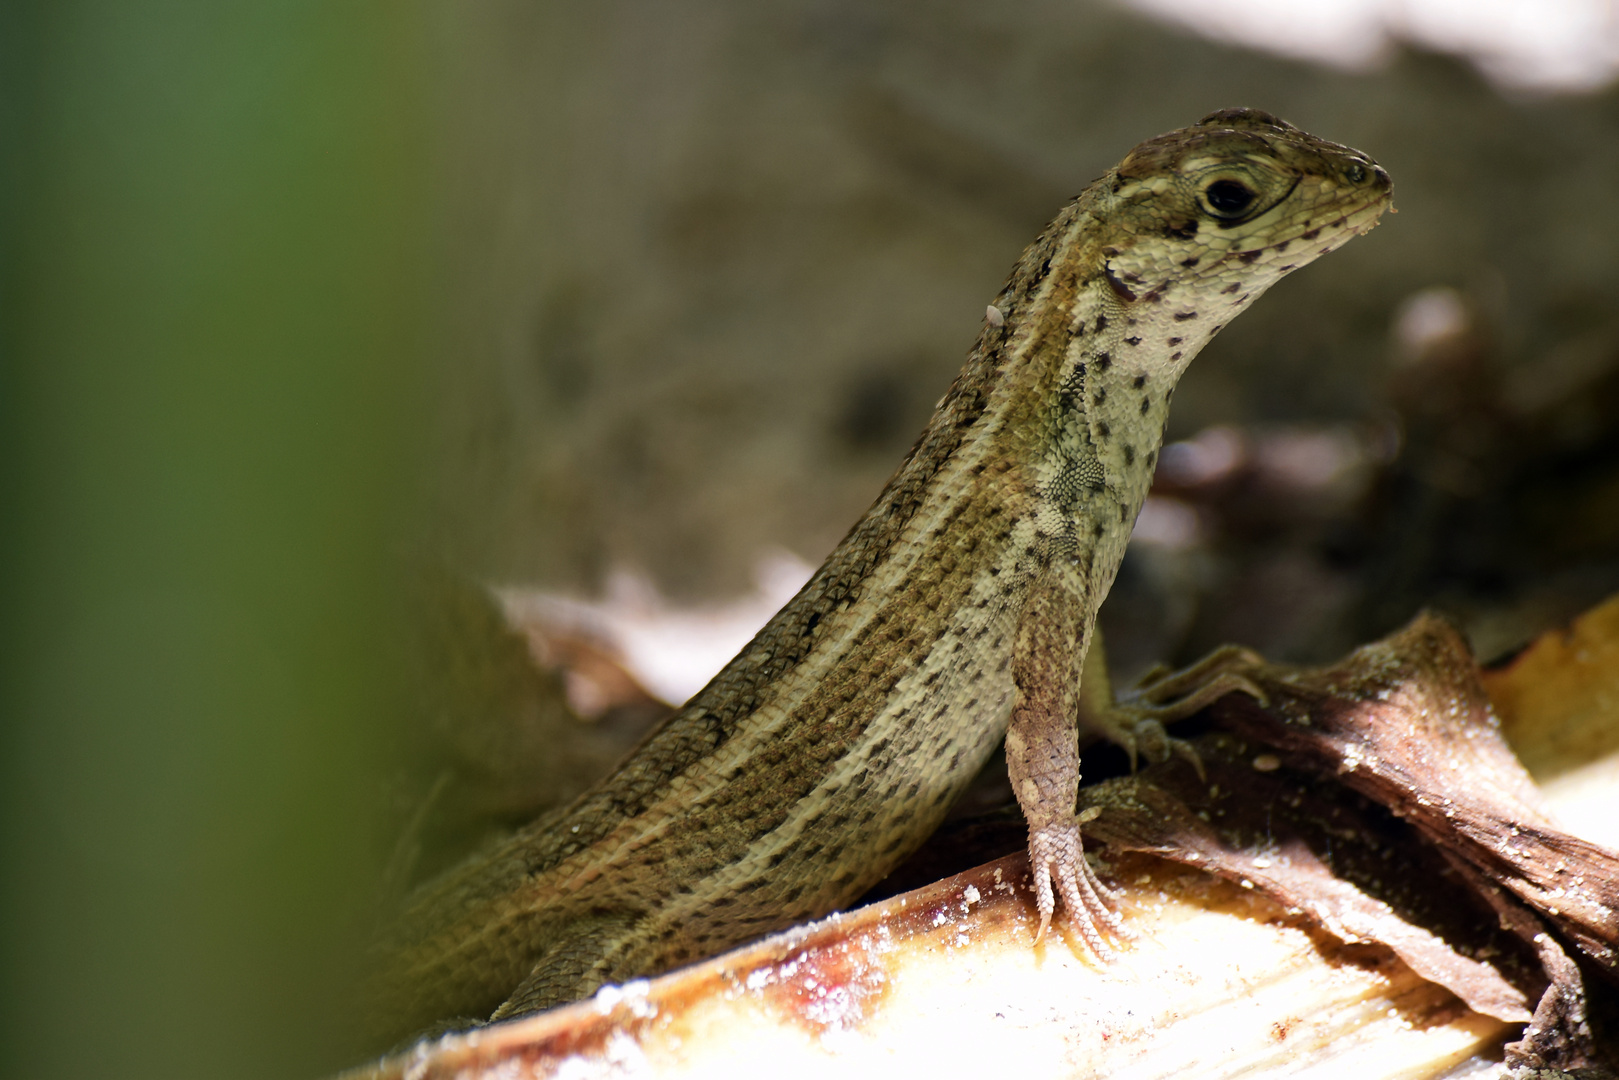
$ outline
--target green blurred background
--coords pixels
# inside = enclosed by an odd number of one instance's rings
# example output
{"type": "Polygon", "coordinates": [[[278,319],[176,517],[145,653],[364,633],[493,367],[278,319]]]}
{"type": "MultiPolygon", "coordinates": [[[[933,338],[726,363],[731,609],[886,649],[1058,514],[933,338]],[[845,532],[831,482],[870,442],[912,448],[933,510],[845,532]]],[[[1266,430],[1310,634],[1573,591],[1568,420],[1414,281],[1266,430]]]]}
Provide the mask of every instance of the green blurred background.
{"type": "Polygon", "coordinates": [[[0,1063],[15,1077],[309,1077],[355,1061],[356,977],[399,825],[434,777],[431,741],[470,710],[420,692],[421,581],[445,567],[479,580],[592,592],[615,566],[645,569],[666,593],[687,600],[741,592],[759,552],[777,546],[817,562],[881,487],[953,374],[1007,268],[1059,205],[1141,139],[1229,105],[1260,106],[1376,156],[1395,176],[1398,217],[1284,284],[1200,357],[1177,395],[1172,439],[1224,422],[1249,434],[1402,432],[1396,459],[1362,462],[1362,485],[1333,502],[1189,491],[1208,534],[1192,546],[1131,557],[1116,592],[1134,603],[1133,662],[1182,658],[1232,638],[1290,659],[1324,659],[1439,602],[1494,654],[1619,586],[1619,96],[1611,89],[1551,94],[1492,84],[1465,59],[1401,48],[1363,71],[1325,67],[1202,40],[1099,0],[740,0],[374,4],[277,0],[235,5],[175,3],[12,3],[1,8],[0,485],[0,1063]],[[1439,356],[1403,360],[1391,330],[1403,303],[1438,287],[1466,316],[1439,356]]]}
{"type": "Polygon", "coordinates": [[[50,3],[7,5],[4,25],[6,196],[3,423],[3,690],[0,738],[4,903],[0,1059],[13,1077],[308,1076],[346,1062],[353,973],[378,867],[379,780],[397,711],[398,555],[409,528],[430,326],[429,64],[423,13],[408,5],[270,1],[257,3],[50,3]]]}

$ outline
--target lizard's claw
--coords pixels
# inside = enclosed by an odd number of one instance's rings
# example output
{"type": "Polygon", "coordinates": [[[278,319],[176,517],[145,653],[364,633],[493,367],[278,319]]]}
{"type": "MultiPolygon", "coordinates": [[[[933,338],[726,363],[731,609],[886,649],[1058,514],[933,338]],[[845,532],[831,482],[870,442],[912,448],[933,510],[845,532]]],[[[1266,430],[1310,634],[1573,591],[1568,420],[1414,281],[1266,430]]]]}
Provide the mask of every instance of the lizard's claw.
{"type": "Polygon", "coordinates": [[[1098,959],[1108,962],[1117,954],[1102,936],[1098,924],[1105,926],[1114,938],[1127,939],[1131,936],[1113,906],[1116,895],[1100,881],[1084,857],[1078,822],[1052,823],[1030,830],[1030,858],[1040,923],[1035,942],[1042,940],[1055,910],[1055,894],[1060,894],[1069,915],[1071,925],[1098,959]]]}

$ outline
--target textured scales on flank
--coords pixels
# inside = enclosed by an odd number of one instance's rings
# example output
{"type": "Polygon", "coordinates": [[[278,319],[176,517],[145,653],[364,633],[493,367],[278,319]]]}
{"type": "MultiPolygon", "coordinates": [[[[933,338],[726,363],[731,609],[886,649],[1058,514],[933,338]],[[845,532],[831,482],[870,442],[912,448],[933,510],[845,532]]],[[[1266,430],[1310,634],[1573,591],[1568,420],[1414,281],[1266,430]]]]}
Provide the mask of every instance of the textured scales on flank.
{"type": "MultiPolygon", "coordinates": [[[[1023,255],[991,307],[967,363],[898,473],[809,583],[714,680],[589,793],[417,893],[384,943],[382,1034],[396,1036],[454,1016],[506,1017],[579,998],[606,982],[659,972],[851,903],[923,841],[1004,736],[1013,786],[1027,819],[1042,935],[1061,898],[1073,930],[1101,957],[1125,930],[1084,857],[1075,805],[1080,774],[1075,727],[1083,673],[1091,696],[1105,686],[1098,654],[1087,666],[1097,610],[1110,587],[1150,483],[1175,382],[1202,345],[1283,275],[1370,229],[1391,202],[1389,176],[1362,153],[1317,139],[1261,111],[1228,110],[1142,144],[1062,211],[1023,255]]],[[[1132,751],[1152,727],[1102,714],[1104,731],[1132,751]]]]}

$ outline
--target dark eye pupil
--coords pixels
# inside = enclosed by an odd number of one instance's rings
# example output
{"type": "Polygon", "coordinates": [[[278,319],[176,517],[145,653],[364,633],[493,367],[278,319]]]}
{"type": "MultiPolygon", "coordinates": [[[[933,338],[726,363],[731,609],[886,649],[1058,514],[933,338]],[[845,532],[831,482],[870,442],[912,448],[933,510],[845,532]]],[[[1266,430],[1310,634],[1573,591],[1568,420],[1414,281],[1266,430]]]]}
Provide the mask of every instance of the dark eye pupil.
{"type": "Polygon", "coordinates": [[[1234,180],[1219,180],[1209,185],[1204,194],[1210,207],[1220,215],[1238,215],[1250,207],[1255,197],[1254,193],[1244,185],[1234,180]]]}

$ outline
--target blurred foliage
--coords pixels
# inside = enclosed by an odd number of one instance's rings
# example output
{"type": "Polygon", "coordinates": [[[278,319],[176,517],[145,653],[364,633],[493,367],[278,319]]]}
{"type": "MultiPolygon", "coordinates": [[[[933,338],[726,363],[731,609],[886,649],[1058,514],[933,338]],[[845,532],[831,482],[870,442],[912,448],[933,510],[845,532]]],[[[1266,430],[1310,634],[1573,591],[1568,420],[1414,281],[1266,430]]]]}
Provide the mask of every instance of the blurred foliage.
{"type": "Polygon", "coordinates": [[[6,37],[3,450],[3,750],[3,940],[0,1062],[15,1077],[308,1076],[347,1062],[346,1009],[378,867],[378,808],[388,726],[397,716],[397,554],[408,531],[428,334],[430,84],[422,15],[414,6],[282,0],[227,6],[178,0],[167,3],[54,2],[7,6],[6,37]]]}

